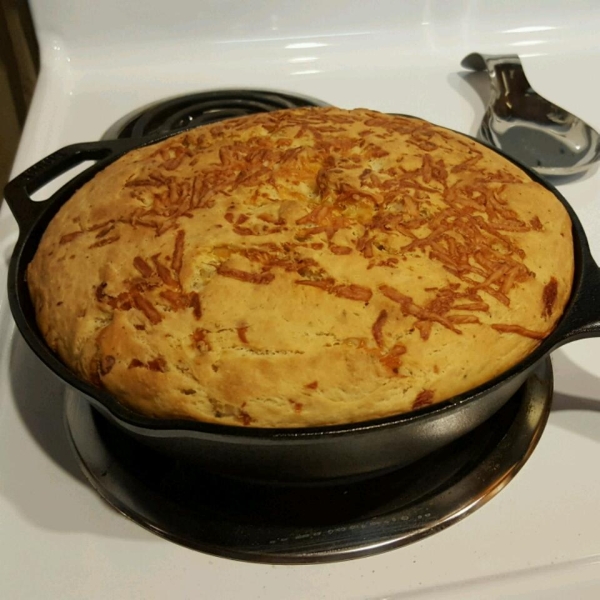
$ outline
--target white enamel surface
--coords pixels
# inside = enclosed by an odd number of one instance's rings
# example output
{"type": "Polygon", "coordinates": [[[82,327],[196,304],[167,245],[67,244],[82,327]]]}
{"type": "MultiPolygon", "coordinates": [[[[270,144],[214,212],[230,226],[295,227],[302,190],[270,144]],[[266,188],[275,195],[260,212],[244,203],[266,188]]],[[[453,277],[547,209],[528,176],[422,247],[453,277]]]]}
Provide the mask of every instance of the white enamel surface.
{"type": "MultiPolygon", "coordinates": [[[[0,299],[0,599],[211,598],[317,599],[415,598],[430,599],[528,598],[596,600],[600,595],[600,340],[579,341],[554,353],[556,397],[549,424],[535,453],[513,482],[483,508],[451,528],[415,544],[378,556],[337,564],[292,567],[255,565],[216,558],[182,548],[153,536],[114,512],[84,483],[66,442],[60,409],[65,390],[39,364],[16,332],[3,289],[0,299]]],[[[15,174],[67,143],[98,139],[115,120],[145,104],[187,92],[229,87],[269,88],[301,93],[345,107],[359,106],[418,115],[461,131],[474,134],[483,111],[482,101],[472,85],[482,85],[481,77],[460,72],[459,62],[468,52],[521,52],[529,79],[537,90],[600,128],[599,92],[596,73],[600,72],[600,5],[595,2],[516,2],[463,2],[424,1],[367,3],[324,0],[317,2],[193,2],[185,0],[134,2],[67,0],[31,1],[43,56],[42,73],[14,169],[15,174]]],[[[600,258],[600,175],[596,170],[581,180],[560,187],[584,223],[595,257],[600,258]]],[[[0,211],[0,277],[6,281],[7,262],[18,231],[6,205],[0,211]]]]}

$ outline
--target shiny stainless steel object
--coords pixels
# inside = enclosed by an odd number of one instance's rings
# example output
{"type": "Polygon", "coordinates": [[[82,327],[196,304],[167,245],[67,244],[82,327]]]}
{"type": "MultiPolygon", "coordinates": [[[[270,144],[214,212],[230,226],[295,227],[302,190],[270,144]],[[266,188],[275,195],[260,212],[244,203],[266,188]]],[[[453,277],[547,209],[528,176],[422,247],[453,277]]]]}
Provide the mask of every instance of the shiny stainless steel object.
{"type": "Polygon", "coordinates": [[[579,118],[539,95],[530,85],[525,75],[519,55],[487,55],[472,53],[460,62],[463,67],[471,70],[488,72],[491,83],[491,95],[478,135],[483,140],[497,147],[510,156],[544,176],[567,177],[582,173],[600,159],[600,136],[597,131],[579,118]]]}

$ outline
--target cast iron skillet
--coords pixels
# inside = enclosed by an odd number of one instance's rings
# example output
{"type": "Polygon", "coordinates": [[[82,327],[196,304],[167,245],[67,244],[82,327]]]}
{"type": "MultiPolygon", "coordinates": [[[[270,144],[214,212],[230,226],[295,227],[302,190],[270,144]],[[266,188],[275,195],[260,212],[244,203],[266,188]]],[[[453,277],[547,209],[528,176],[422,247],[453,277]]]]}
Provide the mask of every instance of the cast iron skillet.
{"type": "Polygon", "coordinates": [[[26,283],[26,267],[33,257],[43,233],[51,219],[74,192],[101,170],[131,149],[157,142],[170,136],[164,135],[149,139],[105,141],[71,145],[57,151],[29,168],[6,186],[5,197],[20,227],[20,235],[10,263],[8,281],[9,302],[16,324],[28,344],[47,367],[78,392],[106,417],[140,441],[178,458],[197,461],[205,468],[230,476],[246,477],[273,482],[327,482],[372,476],[411,463],[467,433],[490,417],[517,391],[540,360],[566,342],[586,337],[600,336],[600,270],[592,258],[584,232],[576,215],[563,196],[546,181],[497,150],[492,149],[520,167],[533,179],[551,191],[568,211],[573,225],[575,268],[572,296],[556,329],[531,355],[502,375],[475,389],[438,404],[398,416],[347,425],[285,429],[246,428],[179,420],[151,419],[130,411],[107,393],[77,378],[47,346],[37,327],[34,310],[26,283]],[[30,195],[64,172],[89,159],[97,163],[73,178],[45,201],[35,202],[30,195]]]}

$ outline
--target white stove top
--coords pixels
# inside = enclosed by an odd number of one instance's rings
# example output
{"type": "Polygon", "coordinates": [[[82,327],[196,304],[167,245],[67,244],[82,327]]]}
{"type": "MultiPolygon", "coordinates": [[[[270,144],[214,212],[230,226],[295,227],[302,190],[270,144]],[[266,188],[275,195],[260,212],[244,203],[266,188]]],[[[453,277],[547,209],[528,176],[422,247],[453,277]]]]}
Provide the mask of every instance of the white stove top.
{"type": "MultiPolygon", "coordinates": [[[[494,598],[595,599],[600,597],[600,402],[600,341],[588,340],[571,344],[553,353],[556,393],[550,420],[535,453],[514,480],[486,505],[454,526],[414,544],[378,556],[342,563],[307,566],[264,566],[211,557],[159,539],[116,513],[86,484],[69,449],[63,426],[62,407],[66,391],[40,364],[15,330],[3,289],[0,298],[0,598],[22,599],[187,598],[423,598],[465,599],[494,598]]],[[[294,92],[344,107],[360,106],[416,115],[474,135],[484,108],[478,94],[460,69],[460,60],[471,51],[520,53],[531,83],[537,90],[600,129],[598,73],[600,69],[600,5],[594,2],[522,2],[508,10],[503,3],[468,0],[458,3],[429,0],[372,4],[327,0],[311,3],[171,0],[146,2],[141,15],[139,3],[31,0],[42,53],[42,72],[14,168],[15,175],[49,153],[69,143],[99,139],[114,122],[143,105],[182,93],[222,88],[263,88],[294,92]]],[[[594,255],[600,259],[600,173],[596,170],[582,179],[559,187],[583,221],[594,255]]],[[[0,278],[4,279],[18,229],[6,205],[0,211],[0,278]]]]}

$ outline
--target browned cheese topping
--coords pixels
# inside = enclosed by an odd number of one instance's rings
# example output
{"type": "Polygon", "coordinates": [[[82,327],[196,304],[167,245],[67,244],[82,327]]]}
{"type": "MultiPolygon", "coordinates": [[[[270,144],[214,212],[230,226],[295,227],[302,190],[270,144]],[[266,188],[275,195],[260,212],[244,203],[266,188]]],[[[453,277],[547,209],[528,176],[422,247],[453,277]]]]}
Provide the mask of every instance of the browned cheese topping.
{"type": "Polygon", "coordinates": [[[502,157],[464,136],[414,118],[391,116],[363,109],[312,108],[266,113],[198,128],[126,155],[90,181],[64,206],[49,227],[27,274],[41,329],[49,344],[76,373],[109,391],[134,410],[157,417],[181,417],[246,426],[283,427],[353,422],[391,415],[434,404],[486,382],[527,356],[553,329],[569,297],[574,267],[569,216],[554,195],[502,157]]]}

